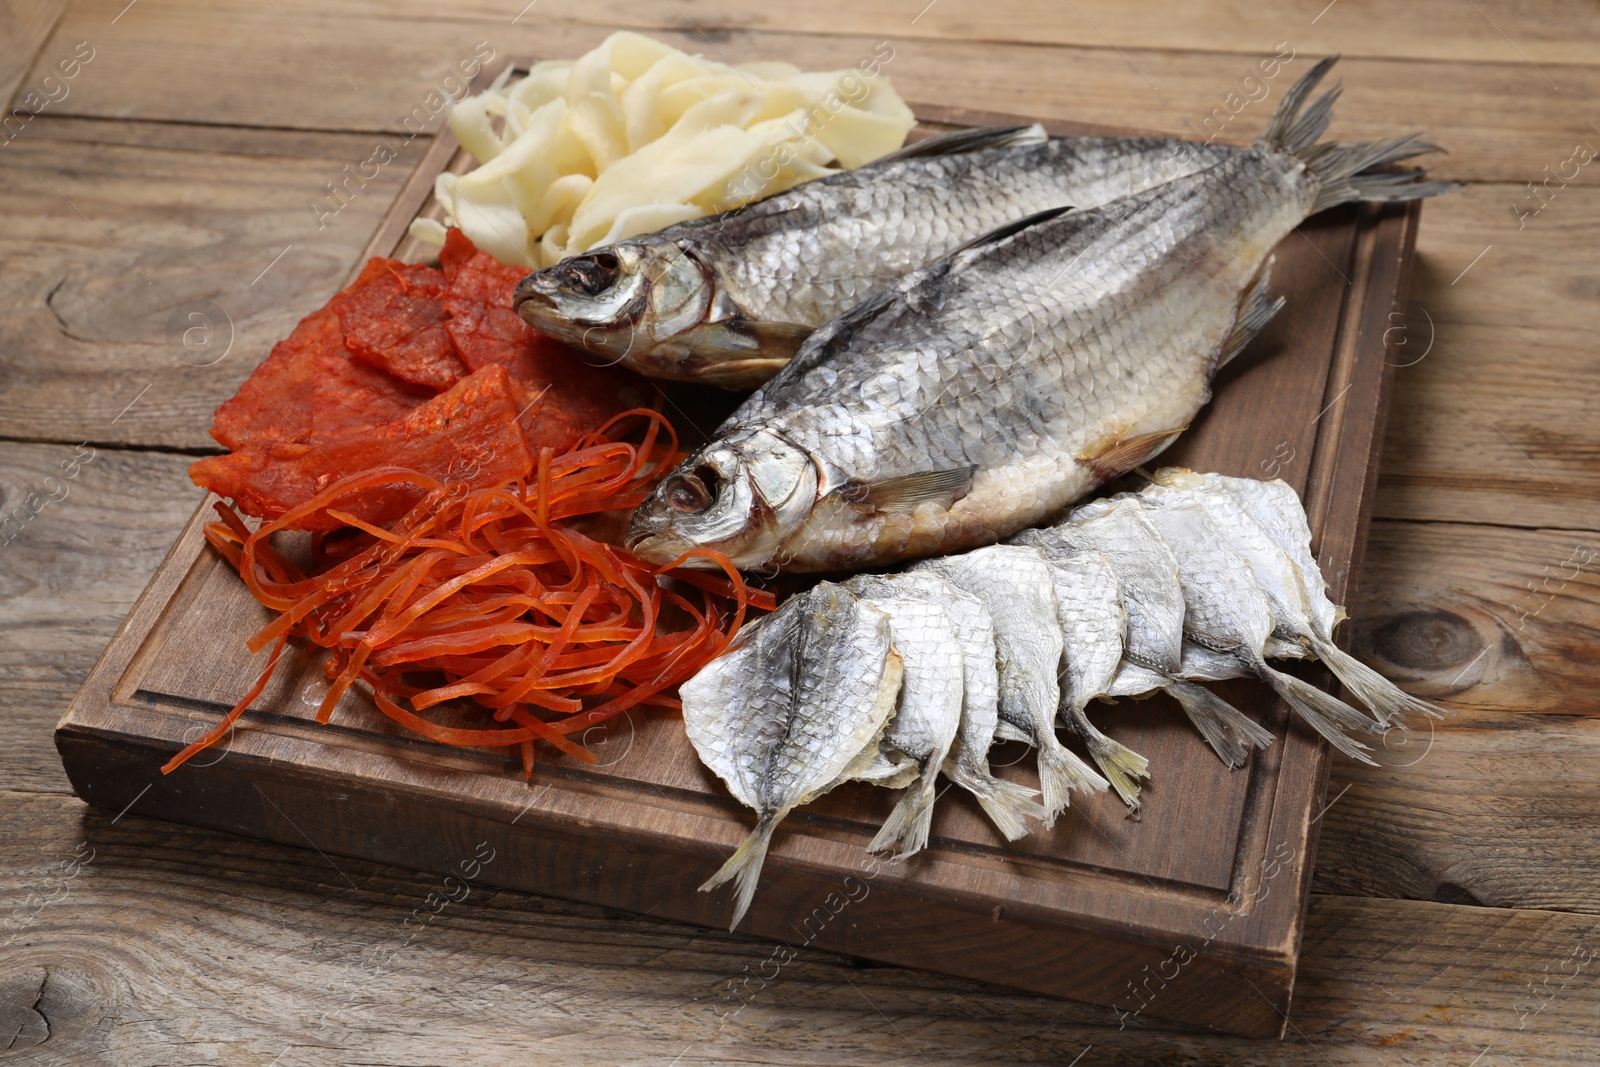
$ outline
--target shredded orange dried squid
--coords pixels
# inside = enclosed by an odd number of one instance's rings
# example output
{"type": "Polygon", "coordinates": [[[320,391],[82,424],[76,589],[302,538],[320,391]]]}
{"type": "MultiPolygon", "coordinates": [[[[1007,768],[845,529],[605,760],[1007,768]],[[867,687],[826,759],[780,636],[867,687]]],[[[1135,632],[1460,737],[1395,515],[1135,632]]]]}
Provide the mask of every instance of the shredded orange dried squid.
{"type": "Polygon", "coordinates": [[[328,649],[325,671],[332,683],[316,717],[325,724],[342,695],[359,680],[371,689],[377,709],[406,729],[442,744],[467,747],[515,747],[531,776],[539,742],[582,761],[595,758],[571,737],[637,705],[679,706],[669,692],[721,652],[752,608],[771,610],[772,594],[749,588],[728,558],[707,549],[693,553],[715,563],[727,577],[677,570],[688,556],[665,568],[652,568],[618,548],[584,535],[564,520],[637,506],[678,456],[676,436],[660,413],[642,409],[621,414],[561,455],[544,448],[529,479],[491,488],[467,489],[397,467],[376,468],[339,480],[304,504],[252,531],[229,506],[217,503],[220,520],[207,526],[206,538],[238,571],[255,598],[278,616],[248,640],[251,651],[273,648],[260,679],[215,728],[173,757],[162,769],[167,773],[223,738],[267,685],[290,637],[328,649]],[[365,492],[408,483],[425,494],[403,518],[385,528],[358,519],[345,510],[365,492]],[[333,518],[342,529],[312,535],[312,574],[302,570],[273,546],[271,536],[314,514],[333,518]],[[419,713],[461,699],[486,711],[482,728],[468,729],[434,723],[419,713]],[[644,419],[640,444],[620,439],[644,419]]]}

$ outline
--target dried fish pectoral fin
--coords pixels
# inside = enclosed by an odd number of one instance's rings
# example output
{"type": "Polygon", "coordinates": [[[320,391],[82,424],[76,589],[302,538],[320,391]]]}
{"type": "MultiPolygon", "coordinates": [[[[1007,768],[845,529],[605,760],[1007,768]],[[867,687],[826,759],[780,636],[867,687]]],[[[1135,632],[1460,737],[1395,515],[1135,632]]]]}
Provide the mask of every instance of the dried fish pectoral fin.
{"type": "Polygon", "coordinates": [[[970,490],[977,468],[970,466],[954,469],[923,472],[867,483],[851,483],[837,491],[838,498],[854,509],[867,515],[888,512],[909,512],[926,503],[935,503],[945,508],[950,507],[970,490]]]}
{"type": "Polygon", "coordinates": [[[682,380],[709,385],[732,391],[749,391],[760,387],[784,368],[788,362],[788,357],[771,357],[731,359],[713,362],[697,362],[693,368],[686,367],[686,377],[682,380]]]}
{"type": "Polygon", "coordinates": [[[1076,455],[1078,461],[1088,467],[1101,484],[1114,480],[1155,456],[1169,446],[1188,426],[1127,437],[1113,436],[1076,455]]]}
{"type": "Polygon", "coordinates": [[[747,838],[717,872],[698,888],[700,892],[707,892],[720,886],[730,880],[736,880],[734,911],[729,930],[736,928],[746,913],[754,894],[778,817],[763,814],[747,838]]]}
{"type": "Polygon", "coordinates": [[[1313,652],[1352,694],[1371,710],[1381,726],[1404,725],[1403,712],[1414,711],[1435,719],[1442,719],[1448,713],[1434,705],[1404,692],[1387,679],[1318,634],[1311,636],[1313,652]]]}
{"type": "Polygon", "coordinates": [[[686,366],[699,374],[707,373],[724,360],[750,359],[759,356],[787,361],[815,331],[814,327],[798,323],[755,320],[736,315],[721,320],[702,323],[680,335],[692,343],[695,355],[686,361],[686,366]],[[701,361],[714,366],[702,368],[701,361]]]}
{"type": "Polygon", "coordinates": [[[1004,742],[1011,741],[1020,742],[1031,746],[1036,742],[1032,734],[1013,724],[1002,719],[997,722],[994,736],[995,742],[1004,742]]]}

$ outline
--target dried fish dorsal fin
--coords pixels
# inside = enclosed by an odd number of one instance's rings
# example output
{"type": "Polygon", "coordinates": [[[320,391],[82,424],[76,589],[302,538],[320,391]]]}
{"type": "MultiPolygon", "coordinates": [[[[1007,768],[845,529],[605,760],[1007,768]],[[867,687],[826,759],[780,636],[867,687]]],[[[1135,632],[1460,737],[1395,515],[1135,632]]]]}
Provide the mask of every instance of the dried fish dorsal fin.
{"type": "Polygon", "coordinates": [[[1188,426],[1127,437],[1114,435],[1079,453],[1077,459],[1090,468],[1100,484],[1105,484],[1132,470],[1168,447],[1188,426]]]}
{"type": "Polygon", "coordinates": [[[844,486],[838,492],[840,499],[855,509],[868,513],[893,512],[910,512],[925,503],[933,502],[947,508],[967,494],[976,472],[976,465],[959,468],[915,473],[870,483],[855,483],[844,486]]]}
{"type": "Polygon", "coordinates": [[[1241,352],[1285,305],[1284,297],[1268,298],[1267,293],[1275,257],[1269,257],[1262,266],[1241,300],[1233,329],[1222,345],[1215,365],[1218,370],[1227,364],[1241,352]]]}
{"type": "Polygon", "coordinates": [[[982,127],[963,129],[932,136],[905,146],[865,165],[871,167],[903,160],[960,154],[993,149],[1043,143],[1048,140],[1048,135],[1040,124],[998,127],[982,127]]]}

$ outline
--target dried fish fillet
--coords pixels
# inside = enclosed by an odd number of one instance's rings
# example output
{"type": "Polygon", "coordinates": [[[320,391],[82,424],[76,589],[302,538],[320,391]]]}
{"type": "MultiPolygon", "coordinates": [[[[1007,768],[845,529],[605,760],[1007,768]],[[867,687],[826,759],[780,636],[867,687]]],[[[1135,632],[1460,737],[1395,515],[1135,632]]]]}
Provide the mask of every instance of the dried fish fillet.
{"type": "Polygon", "coordinates": [[[1019,546],[994,545],[961,555],[930,560],[917,564],[913,571],[933,571],[981,600],[993,620],[999,676],[1000,718],[1027,737],[1038,749],[1040,787],[1047,828],[1069,804],[1071,789],[1104,790],[1109,783],[1057,739],[1054,724],[1060,701],[1058,674],[1063,645],[1055,600],[1052,568],[1037,550],[1019,546]]]}
{"type": "Polygon", "coordinates": [[[1159,471],[1158,480],[1142,494],[1153,502],[1194,494],[1204,496],[1203,505],[1229,536],[1230,544],[1250,562],[1272,600],[1277,624],[1275,636],[1284,641],[1299,644],[1329,667],[1347,690],[1371,710],[1383,727],[1402,720],[1403,712],[1414,711],[1437,719],[1443,711],[1403,691],[1336,645],[1333,630],[1346,615],[1327,596],[1326,584],[1310,548],[1311,534],[1295,491],[1281,480],[1263,481],[1198,473],[1175,467],[1159,471]]]}
{"type": "Polygon", "coordinates": [[[891,650],[889,617],[833,583],[822,583],[785,604],[782,610],[741,631],[729,651],[680,687],[686,732],[702,761],[725,782],[733,796],[757,813],[757,825],[724,866],[701,887],[704,892],[735,878],[737,886],[731,928],[738,925],[750,904],[775,826],[794,808],[805,804],[851,773],[864,752],[874,752],[887,724],[901,681],[901,658],[891,650]]]}
{"type": "Polygon", "coordinates": [[[890,575],[862,575],[850,580],[849,587],[873,591],[884,590],[897,597],[917,597],[945,608],[962,651],[963,697],[960,726],[943,770],[947,777],[973,795],[989,819],[1008,840],[1017,840],[1027,833],[1025,819],[1044,820],[1044,809],[1037,803],[1038,791],[993,775],[987,755],[994,741],[998,722],[999,682],[993,621],[980,600],[933,572],[913,571],[890,575]]]}
{"type": "Polygon", "coordinates": [[[881,784],[906,787],[906,791],[868,848],[871,852],[889,851],[897,846],[904,857],[922,850],[928,841],[939,772],[951,750],[960,728],[964,686],[963,655],[950,614],[937,603],[897,594],[890,588],[851,584],[847,585],[862,602],[883,612],[889,618],[892,647],[902,660],[903,680],[891,720],[878,746],[885,757],[874,764],[895,770],[881,784]],[[902,779],[898,764],[909,762],[909,774],[902,779]]]}

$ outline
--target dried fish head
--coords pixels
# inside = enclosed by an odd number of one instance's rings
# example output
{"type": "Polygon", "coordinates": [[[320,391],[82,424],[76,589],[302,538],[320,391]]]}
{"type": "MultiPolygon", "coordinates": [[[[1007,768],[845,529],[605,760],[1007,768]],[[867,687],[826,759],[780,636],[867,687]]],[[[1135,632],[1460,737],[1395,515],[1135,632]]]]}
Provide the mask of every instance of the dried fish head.
{"type": "MultiPolygon", "coordinates": [[[[713,548],[729,557],[737,567],[757,567],[772,558],[782,540],[808,516],[815,505],[818,476],[814,463],[805,452],[771,430],[755,429],[715,440],[701,449],[660,485],[636,512],[626,540],[627,548],[646,562],[668,564],[695,547],[713,548]]],[[[688,565],[712,566],[707,560],[690,560],[688,565]]]]}
{"type": "Polygon", "coordinates": [[[670,371],[686,356],[682,337],[700,327],[712,311],[716,290],[714,274],[697,256],[670,242],[645,240],[618,243],[570,258],[530,275],[519,284],[512,301],[519,315],[541,332],[613,362],[625,362],[657,377],[682,377],[670,371]]]}

